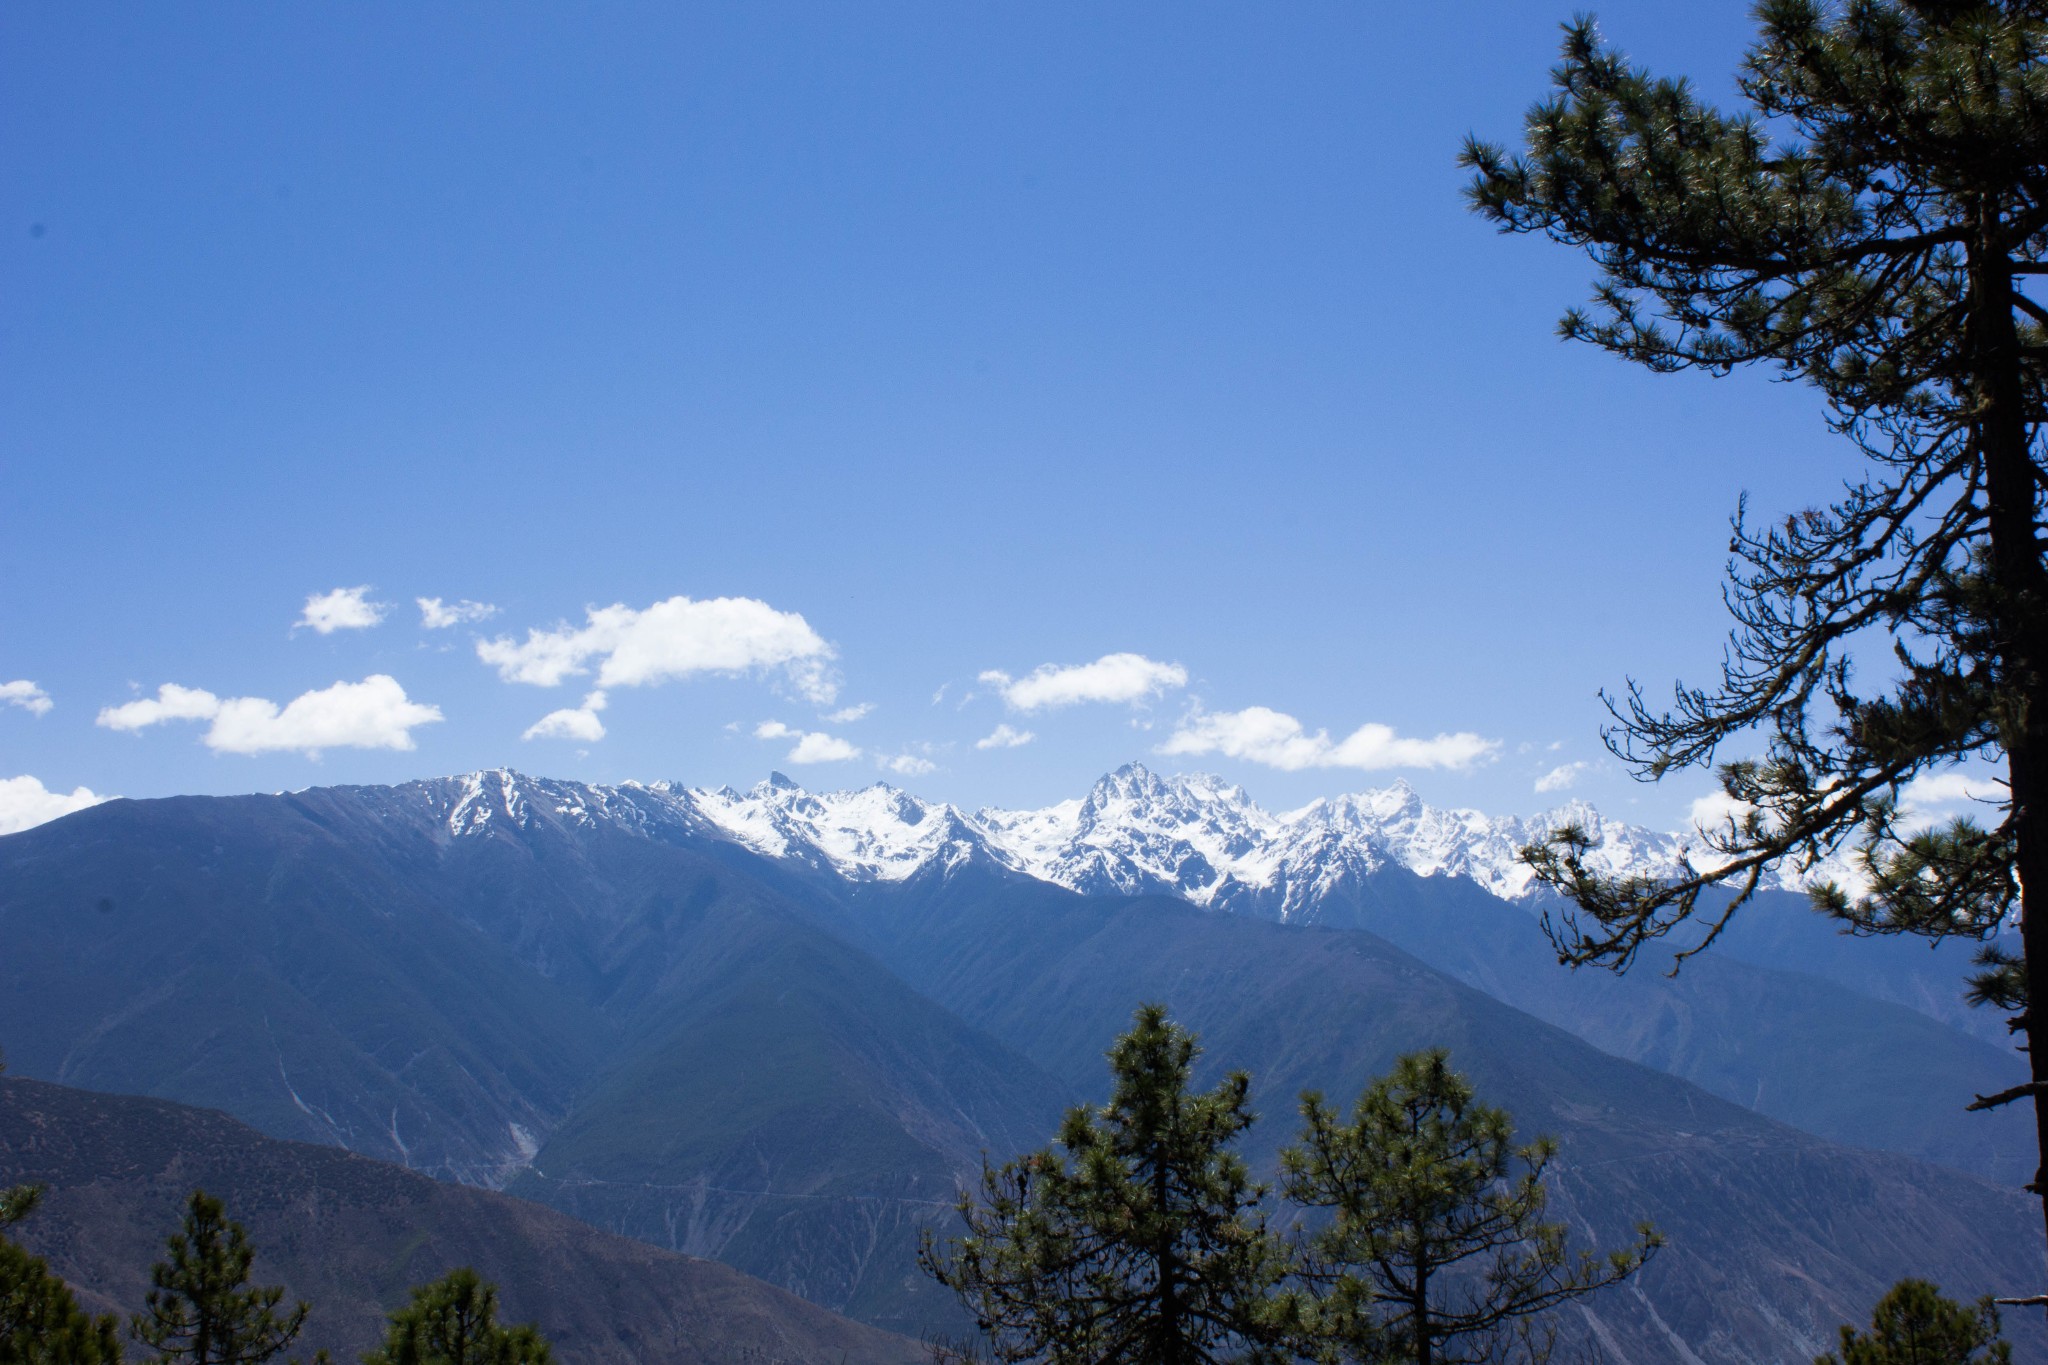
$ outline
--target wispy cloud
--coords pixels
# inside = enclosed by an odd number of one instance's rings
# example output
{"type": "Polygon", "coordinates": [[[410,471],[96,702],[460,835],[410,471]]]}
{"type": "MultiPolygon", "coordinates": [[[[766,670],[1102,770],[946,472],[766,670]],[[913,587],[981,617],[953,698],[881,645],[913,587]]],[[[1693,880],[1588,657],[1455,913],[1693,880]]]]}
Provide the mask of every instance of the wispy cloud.
{"type": "Polygon", "coordinates": [[[1043,664],[1020,679],[1000,670],[985,670],[977,679],[984,685],[995,688],[1009,706],[1023,712],[1088,703],[1134,703],[1186,686],[1187,672],[1180,664],[1157,662],[1137,653],[1108,654],[1091,663],[1072,665],[1043,664]]]}
{"type": "Polygon", "coordinates": [[[324,635],[339,631],[371,628],[379,624],[389,610],[389,605],[370,601],[367,595],[373,590],[369,584],[340,589],[308,597],[301,617],[294,625],[294,629],[307,628],[324,635]]]}
{"type": "Polygon", "coordinates": [[[844,724],[857,722],[863,719],[874,711],[875,705],[871,702],[865,702],[845,707],[821,717],[827,724],[844,724]]]}
{"type": "Polygon", "coordinates": [[[777,669],[804,699],[820,705],[831,705],[838,691],[829,666],[835,652],[798,614],[779,611],[758,600],[744,598],[692,599],[678,595],[639,611],[620,604],[588,610],[586,625],[528,630],[524,641],[505,636],[477,642],[478,658],[496,668],[505,681],[550,687],[595,669],[598,688],[654,685],[705,673],[734,674],[777,669]]]}
{"type": "Polygon", "coordinates": [[[432,630],[451,628],[463,624],[483,621],[499,614],[497,605],[465,599],[450,603],[438,597],[417,597],[415,601],[420,611],[422,628],[432,630]]]}
{"type": "Polygon", "coordinates": [[[1901,792],[1901,805],[1914,810],[1950,806],[2002,802],[2008,798],[2009,790],[2005,783],[1988,777],[1959,771],[1922,774],[1909,783],[1901,792]]]}
{"type": "Polygon", "coordinates": [[[936,771],[937,764],[929,759],[915,754],[904,753],[878,758],[878,764],[882,769],[901,776],[920,776],[936,771]]]}
{"type": "Polygon", "coordinates": [[[757,739],[769,740],[792,739],[797,741],[787,755],[787,761],[796,764],[805,764],[851,760],[861,756],[862,750],[844,739],[824,732],[803,732],[778,721],[766,721],[755,727],[754,734],[757,739]]]}
{"type": "Polygon", "coordinates": [[[1036,737],[1033,732],[1026,730],[1020,731],[1006,723],[999,724],[990,734],[976,741],[975,746],[978,750],[1004,749],[1020,747],[1032,743],[1036,737]]]}
{"type": "Polygon", "coordinates": [[[1584,761],[1575,761],[1556,766],[1535,780],[1534,789],[1536,793],[1552,793],[1570,789],[1591,765],[1584,761]]]}
{"type": "Polygon", "coordinates": [[[598,715],[607,705],[606,693],[602,689],[590,691],[577,708],[558,709],[544,716],[521,735],[523,740],[542,738],[560,738],[592,743],[604,738],[606,731],[598,715]]]}
{"type": "Polygon", "coordinates": [[[355,683],[337,682],[330,687],[306,692],[283,706],[258,696],[221,699],[208,691],[164,684],[156,696],[101,710],[95,723],[105,728],[131,732],[171,721],[210,721],[203,743],[219,752],[250,754],[280,751],[301,751],[312,757],[329,748],[413,750],[412,729],[444,719],[438,707],[410,701],[401,685],[389,675],[375,674],[355,683]]]}
{"type": "Polygon", "coordinates": [[[31,681],[23,679],[0,683],[0,703],[22,708],[38,716],[46,714],[52,709],[54,704],[47,692],[31,681]]]}
{"type": "Polygon", "coordinates": [[[1470,732],[1444,733],[1428,739],[1399,736],[1390,726],[1368,722],[1341,739],[1333,739],[1325,729],[1308,732],[1296,718],[1262,706],[1233,712],[1195,713],[1185,718],[1157,752],[1185,756],[1219,754],[1289,771],[1317,768],[1392,769],[1464,769],[1494,757],[1501,744],[1470,732]]]}

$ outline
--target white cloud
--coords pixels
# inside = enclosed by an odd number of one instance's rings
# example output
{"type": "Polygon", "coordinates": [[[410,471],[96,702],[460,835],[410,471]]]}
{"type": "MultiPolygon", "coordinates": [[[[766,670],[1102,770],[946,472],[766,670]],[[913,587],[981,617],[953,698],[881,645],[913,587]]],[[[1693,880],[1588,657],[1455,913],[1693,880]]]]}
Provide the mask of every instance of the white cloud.
{"type": "Polygon", "coordinates": [[[921,776],[935,771],[937,767],[936,763],[917,755],[907,753],[884,757],[878,757],[878,765],[885,770],[903,776],[921,776]]]}
{"type": "Polygon", "coordinates": [[[416,747],[410,730],[444,719],[438,707],[412,702],[397,681],[388,675],[374,674],[356,683],[343,682],[302,694],[283,707],[262,697],[219,698],[209,692],[166,683],[155,697],[101,710],[96,723],[110,729],[132,731],[172,720],[207,720],[212,722],[202,742],[218,752],[249,754],[280,751],[304,751],[310,758],[329,748],[363,748],[408,751],[416,747]]]}
{"type": "Polygon", "coordinates": [[[137,731],[151,725],[174,720],[210,720],[219,713],[221,700],[209,691],[182,687],[176,684],[164,684],[159,688],[157,697],[141,699],[101,710],[96,720],[96,725],[118,731],[137,731]]]}
{"type": "Polygon", "coordinates": [[[1396,768],[1466,768],[1493,757],[1501,745],[1471,732],[1446,733],[1427,739],[1398,736],[1390,726],[1374,723],[1363,725],[1341,740],[1332,740],[1327,731],[1307,732],[1297,719],[1262,706],[1234,712],[1196,713],[1184,719],[1158,751],[1168,755],[1204,755],[1217,753],[1289,771],[1339,767],[1373,770],[1396,768]]]}
{"type": "Polygon", "coordinates": [[[68,794],[46,789],[39,779],[26,775],[0,779],[0,835],[22,831],[112,798],[97,794],[81,785],[68,794]]]}
{"type": "Polygon", "coordinates": [[[1537,793],[1549,793],[1568,790],[1590,766],[1586,761],[1576,761],[1559,765],[1535,780],[1534,789],[1537,793]]]}
{"type": "MultiPolygon", "coordinates": [[[[1957,806],[2004,802],[2009,792],[2004,782],[1955,770],[1918,776],[1901,789],[1898,816],[1901,828],[1909,832],[1958,815],[1982,815],[1978,812],[1949,809],[1957,806]]],[[[1739,824],[1753,807],[1717,789],[1691,802],[1688,815],[1693,826],[1704,833],[1720,829],[1731,819],[1739,824]]]]}
{"type": "Polygon", "coordinates": [[[997,689],[1008,705],[1023,712],[1090,702],[1135,703],[1187,684],[1187,672],[1181,665],[1155,661],[1134,653],[1113,653],[1087,664],[1067,666],[1044,664],[1019,680],[997,669],[980,673],[979,682],[997,689]]]}
{"type": "Polygon", "coordinates": [[[827,724],[843,724],[857,722],[873,712],[876,706],[869,701],[855,705],[849,706],[821,717],[827,724]]]}
{"type": "Polygon", "coordinates": [[[421,614],[421,627],[429,630],[450,628],[462,624],[481,621],[496,615],[500,611],[496,605],[464,599],[449,604],[438,597],[420,597],[415,599],[421,614]]]}
{"type": "Polygon", "coordinates": [[[48,713],[53,707],[53,701],[46,692],[31,681],[23,679],[0,683],[0,702],[23,708],[38,716],[48,713]]]}
{"type": "Polygon", "coordinates": [[[564,738],[590,743],[603,739],[607,731],[596,713],[605,709],[607,698],[603,689],[588,693],[579,707],[571,709],[561,709],[548,713],[523,733],[522,740],[530,740],[538,738],[564,738]]]}
{"type": "Polygon", "coordinates": [[[570,676],[585,674],[595,660],[598,687],[653,685],[702,673],[736,673],[779,668],[803,699],[826,706],[836,698],[837,683],[828,666],[835,653],[799,614],[778,611],[761,601],[744,598],[692,599],[679,595],[638,611],[620,604],[588,610],[585,627],[561,626],[548,632],[529,628],[524,642],[505,636],[477,642],[478,658],[496,668],[504,681],[554,687],[570,676]]]}
{"type": "Polygon", "coordinates": [[[766,740],[793,739],[797,741],[787,756],[787,761],[798,764],[843,761],[860,757],[863,750],[843,739],[823,732],[803,732],[778,721],[767,721],[755,727],[755,738],[766,740]]]}
{"type": "Polygon", "coordinates": [[[1901,792],[1901,804],[1911,810],[1922,810],[1932,807],[1955,805],[1964,803],[2001,802],[2008,798],[2008,789],[2005,783],[1987,778],[1975,777],[1959,770],[1940,773],[1924,774],[1911,781],[1901,792]]]}
{"type": "Polygon", "coordinates": [[[1714,832],[1732,821],[1740,825],[1752,808],[1749,803],[1738,800],[1722,790],[1717,789],[1696,799],[1691,803],[1688,814],[1692,827],[1702,832],[1714,832]]]}
{"type": "Polygon", "coordinates": [[[1002,749],[1019,747],[1033,742],[1035,735],[1032,731],[1020,731],[1003,722],[997,726],[994,731],[976,742],[975,747],[979,750],[1002,749]]]}
{"type": "Polygon", "coordinates": [[[340,630],[366,629],[378,625],[389,610],[388,605],[369,601],[370,584],[347,588],[338,588],[323,594],[309,595],[302,616],[294,625],[294,629],[305,627],[324,635],[340,630]]]}

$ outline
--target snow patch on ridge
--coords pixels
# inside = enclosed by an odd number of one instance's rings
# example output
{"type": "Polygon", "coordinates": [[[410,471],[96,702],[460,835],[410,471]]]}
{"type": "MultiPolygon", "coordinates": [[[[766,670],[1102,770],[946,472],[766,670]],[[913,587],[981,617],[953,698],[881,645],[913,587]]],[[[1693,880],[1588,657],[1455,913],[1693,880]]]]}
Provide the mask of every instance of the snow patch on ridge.
{"type": "MultiPolygon", "coordinates": [[[[690,788],[667,782],[609,787],[531,778],[502,769],[412,786],[428,794],[453,839],[526,829],[536,821],[586,828],[610,827],[649,837],[664,829],[728,840],[769,858],[801,862],[854,881],[902,881],[931,867],[947,871],[974,860],[1089,894],[1168,894],[1203,906],[1291,919],[1310,913],[1323,896],[1391,865],[1425,877],[1462,877],[1505,900],[1522,901],[1540,890],[1518,851],[1568,821],[1592,836],[1589,863],[1606,874],[1669,875],[1698,836],[1660,833],[1610,820],[1581,800],[1533,817],[1490,816],[1475,810],[1431,807],[1406,782],[1315,802],[1278,815],[1259,807],[1242,788],[1209,775],[1161,776],[1132,763],[1100,779],[1085,796],[1035,810],[984,809],[970,813],[879,783],[853,791],[811,793],[779,773],[748,790],[690,788]]],[[[1803,879],[1788,867],[1777,884],[1795,890],[1803,879]]]]}

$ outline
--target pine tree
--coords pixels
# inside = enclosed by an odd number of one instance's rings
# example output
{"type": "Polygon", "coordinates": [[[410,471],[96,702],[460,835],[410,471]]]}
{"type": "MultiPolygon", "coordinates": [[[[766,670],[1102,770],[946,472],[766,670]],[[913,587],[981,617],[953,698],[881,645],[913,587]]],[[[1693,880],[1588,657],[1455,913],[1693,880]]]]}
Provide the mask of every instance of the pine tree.
{"type": "MultiPolygon", "coordinates": [[[[110,1315],[93,1316],[80,1309],[68,1284],[49,1271],[46,1261],[32,1255],[4,1236],[0,1236],[0,1365],[117,1365],[122,1356],[116,1320],[110,1315]]],[[[38,1186],[21,1186],[0,1192],[0,1231],[22,1220],[39,1204],[43,1189],[38,1186]]]]}
{"type": "Polygon", "coordinates": [[[1662,1242],[1646,1225],[1636,1246],[1601,1259],[1568,1250],[1565,1226],[1543,1220],[1547,1200],[1543,1178],[1556,1153],[1549,1138],[1514,1148],[1512,1119],[1505,1111],[1477,1103],[1472,1086],[1449,1066],[1446,1052],[1435,1050],[1400,1057],[1391,1073],[1366,1088],[1347,1124],[1313,1091],[1302,1098],[1305,1129],[1299,1143],[1283,1152],[1283,1190],[1291,1201],[1330,1213],[1330,1221],[1308,1237],[1302,1273],[1314,1305],[1307,1319],[1333,1359],[1420,1365],[1461,1365],[1507,1359],[1516,1348],[1540,1358],[1548,1353],[1546,1337],[1517,1332],[1528,1320],[1634,1273],[1662,1242]]]}
{"type": "Polygon", "coordinates": [[[1197,1040],[1169,1020],[1163,1005],[1145,1005],[1109,1054],[1115,1084],[1107,1106],[1070,1110],[1052,1147],[984,1172],[980,1200],[964,1194],[958,1207],[967,1232],[942,1250],[928,1234],[919,1257],[924,1270],[956,1293],[984,1336],[980,1348],[999,1361],[1075,1365],[1114,1360],[1134,1365],[1203,1365],[1283,1359],[1278,1285],[1288,1269],[1283,1249],[1257,1209],[1264,1192],[1231,1146],[1256,1118],[1247,1105],[1248,1077],[1235,1072],[1206,1094],[1189,1090],[1197,1040]]]}
{"type": "Polygon", "coordinates": [[[162,1362],[183,1361],[193,1365],[256,1365],[280,1355],[300,1333],[310,1308],[303,1302],[281,1314],[277,1311],[284,1289],[248,1284],[254,1252],[241,1225],[226,1217],[223,1202],[195,1189],[189,1198],[181,1231],[167,1239],[168,1258],[154,1265],[144,1313],[133,1316],[130,1333],[162,1362]]]}
{"type": "Polygon", "coordinates": [[[8,1240],[0,1239],[0,1365],[118,1365],[121,1355],[117,1321],[110,1315],[93,1316],[80,1309],[68,1285],[49,1271],[47,1264],[8,1240]]]}
{"type": "Polygon", "coordinates": [[[1865,1335],[1846,1325],[1841,1328],[1841,1352],[1816,1358],[1815,1365],[2007,1365],[2011,1357],[2010,1346],[2000,1339],[2000,1314],[1991,1299],[1982,1300],[1971,1310],[1941,1296],[1936,1285],[1916,1279],[1902,1280],[1880,1300],[1874,1311],[1871,1331],[1865,1335]]]}
{"type": "MultiPolygon", "coordinates": [[[[2048,574],[2043,558],[2041,425],[2048,398],[2048,312],[2024,283],[2048,272],[2048,9],[2036,0],[1762,0],[1734,114],[1706,105],[1686,82],[1654,78],[1605,45],[1589,19],[1569,24],[1554,94],[1529,114],[1525,155],[1468,140],[1474,207],[1509,232],[1542,233],[1585,252],[1600,272],[1593,309],[1568,312],[1561,331],[1656,371],[1762,365],[1820,390],[1834,428],[1862,450],[1868,470],[1833,503],[1759,525],[1736,513],[1727,595],[1736,623],[1719,684],[1680,688],[1669,711],[1650,703],[1635,685],[1613,700],[1609,747],[1644,779],[1717,762],[1732,744],[1762,749],[1720,764],[1719,780],[1740,813],[1711,832],[1701,857],[1672,878],[1606,877],[1589,860],[1585,831],[1567,826],[1524,854],[1575,908],[1550,925],[1562,959],[1623,969],[1647,946],[1698,917],[1678,957],[1701,950],[1780,865],[1808,871],[1840,850],[1860,856],[1867,887],[1819,887],[1816,902],[1858,932],[1989,937],[2019,908],[2022,954],[1987,953],[1973,998],[2013,1010],[2030,1047],[2031,1083],[1978,1101],[1981,1108],[2032,1097],[2048,1172],[2048,1016],[2036,1022],[2026,1002],[2048,998],[2048,574]],[[2003,767],[2006,787],[1985,818],[1920,830],[1901,817],[1901,793],[1915,777],[1971,762],[2003,767]],[[1866,691],[1851,675],[1852,653],[1874,637],[1894,646],[1896,681],[1866,691]]],[[[2048,1178],[2032,1182],[2048,1219],[2048,1178]]]]}
{"type": "Polygon", "coordinates": [[[363,1365],[549,1365],[553,1358],[549,1344],[534,1325],[506,1327],[497,1324],[497,1286],[481,1280],[474,1270],[464,1266],[413,1290],[410,1303],[392,1314],[384,1348],[366,1357],[363,1365]]]}

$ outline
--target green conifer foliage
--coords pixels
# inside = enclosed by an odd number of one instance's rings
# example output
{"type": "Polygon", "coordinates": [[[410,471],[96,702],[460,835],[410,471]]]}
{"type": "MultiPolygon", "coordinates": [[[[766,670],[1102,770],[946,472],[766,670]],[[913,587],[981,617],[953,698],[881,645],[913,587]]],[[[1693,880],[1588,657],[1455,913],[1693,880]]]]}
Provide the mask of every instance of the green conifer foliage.
{"type": "Polygon", "coordinates": [[[497,1324],[497,1286],[483,1281],[472,1268],[463,1267],[412,1291],[410,1303],[392,1314],[385,1346],[365,1358],[364,1365],[549,1365],[553,1358],[549,1344],[534,1325],[507,1327],[497,1324]]]}
{"type": "Polygon", "coordinates": [[[1435,1050],[1401,1057],[1392,1072],[1366,1089],[1347,1124],[1315,1092],[1303,1096],[1304,1133],[1283,1155],[1283,1190],[1292,1201],[1330,1213],[1329,1221],[1307,1237],[1302,1275],[1310,1305],[1302,1315],[1327,1359],[1423,1365],[1463,1365],[1548,1353],[1547,1336],[1523,1330],[1539,1314],[1633,1274],[1662,1242],[1646,1225],[1636,1245],[1602,1259],[1568,1250],[1565,1226],[1542,1220],[1547,1198],[1542,1178],[1556,1151],[1547,1138],[1516,1149],[1508,1113],[1476,1102],[1472,1086],[1435,1050]]]}
{"type": "Polygon", "coordinates": [[[1256,1207],[1264,1192],[1231,1147],[1255,1117],[1246,1104],[1248,1077],[1235,1072],[1206,1094],[1189,1089],[1197,1040],[1170,1021],[1163,1006],[1145,1005],[1109,1054],[1115,1089],[1107,1106],[1069,1111],[1054,1146],[985,1172],[980,1199],[964,1195],[959,1208],[968,1232],[942,1249],[928,1235],[919,1260],[929,1274],[955,1291],[984,1336],[961,1354],[1003,1361],[1077,1365],[1113,1360],[1135,1365],[1203,1365],[1284,1359],[1277,1287],[1288,1269],[1282,1246],[1256,1207]]]}
{"type": "Polygon", "coordinates": [[[91,1316],[80,1309],[68,1285],[49,1271],[45,1261],[0,1237],[0,1365],[118,1365],[122,1357],[116,1320],[111,1316],[91,1316]]]}
{"type": "MultiPolygon", "coordinates": [[[[1683,81],[1653,77],[1604,44],[1590,19],[1569,24],[1553,95],[1530,112],[1524,154],[1468,140],[1474,207],[1509,232],[1541,233],[1584,252],[1599,271],[1592,308],[1567,312],[1561,331],[1656,371],[1763,365],[1818,389],[1838,431],[1862,450],[1865,471],[1833,503],[1758,523],[1736,513],[1727,597],[1736,621],[1719,683],[1679,689],[1668,711],[1635,688],[1614,700],[1609,746],[1645,780],[1713,763],[1738,813],[1709,833],[1710,854],[1670,878],[1603,876],[1582,829],[1565,827],[1524,855],[1577,909],[1551,926],[1562,959],[1625,968],[1644,947],[1693,920],[1679,956],[1702,949],[1775,867],[1806,869],[1845,849],[1862,859],[1865,887],[1821,887],[1815,900],[1859,932],[1989,936],[2020,908],[2022,952],[1989,954],[1974,998],[2011,1009],[2028,1037],[2032,1080],[1979,1106],[2034,1098],[2041,1152],[2048,1163],[2048,1023],[2026,1009],[2048,995],[2048,570],[2043,553],[2044,417],[2048,417],[2048,306],[2028,292],[2048,270],[2048,6],[2034,0],[1760,0],[1760,34],[1738,73],[1742,108],[1723,113],[1683,81]],[[1928,829],[1902,818],[1901,795],[1914,779],[1959,763],[2004,770],[2005,786],[1972,817],[1928,829]],[[1868,689],[1852,675],[1856,651],[1889,643],[1893,680],[1868,689]]],[[[2048,1177],[2033,1181],[2048,1214],[2048,1177]]]]}
{"type": "Polygon", "coordinates": [[[187,1362],[191,1365],[256,1365],[280,1355],[300,1333],[310,1308],[303,1301],[287,1312],[277,1312],[284,1289],[249,1285],[248,1279],[254,1255],[243,1228],[226,1216],[223,1202],[195,1189],[189,1198],[181,1230],[167,1240],[167,1259],[154,1265],[145,1311],[132,1317],[131,1334],[161,1362],[187,1362]]]}
{"type": "Polygon", "coordinates": [[[1966,1308],[1940,1295],[1937,1286],[1915,1278],[1900,1281],[1875,1307],[1870,1333],[1864,1334],[1849,1326],[1842,1326],[1840,1353],[1817,1357],[1814,1365],[2006,1365],[2011,1356],[2010,1346],[2000,1339],[1999,1312],[1989,1299],[1980,1300],[1974,1308],[1966,1308]]]}

